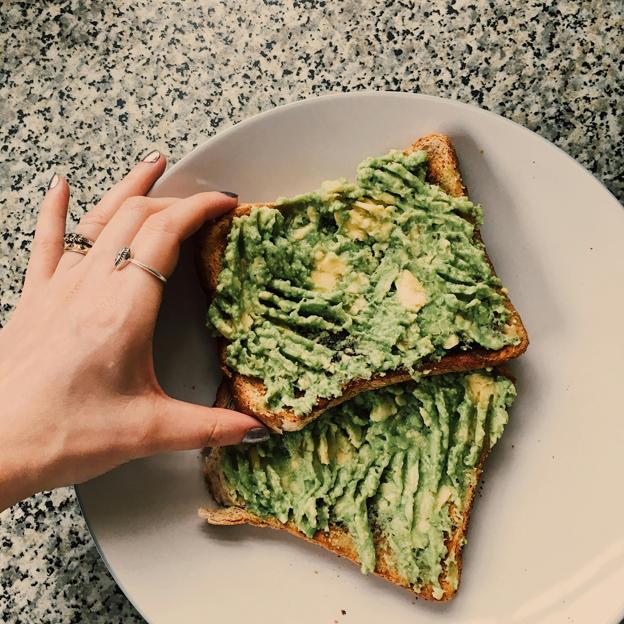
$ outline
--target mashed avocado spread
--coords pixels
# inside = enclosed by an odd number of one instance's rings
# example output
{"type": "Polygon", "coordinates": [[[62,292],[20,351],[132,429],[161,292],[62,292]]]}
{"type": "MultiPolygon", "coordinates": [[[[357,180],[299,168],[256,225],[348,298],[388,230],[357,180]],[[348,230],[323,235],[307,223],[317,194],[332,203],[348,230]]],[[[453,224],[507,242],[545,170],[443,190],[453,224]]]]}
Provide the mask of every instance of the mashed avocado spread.
{"type": "MultiPolygon", "coordinates": [[[[455,528],[462,525],[467,490],[476,484],[476,470],[485,444],[492,446],[499,438],[508,419],[507,410],[515,397],[515,387],[507,378],[482,371],[477,373],[454,374],[432,377],[364,393],[328,411],[301,431],[272,436],[268,442],[251,447],[242,445],[222,448],[222,467],[227,487],[241,505],[261,517],[272,516],[283,522],[291,521],[309,537],[333,524],[346,528],[354,541],[364,574],[373,571],[377,565],[373,534],[381,534],[388,547],[388,556],[401,576],[418,588],[431,583],[436,598],[442,594],[439,579],[447,552],[445,541],[455,528]]],[[[458,582],[457,562],[446,560],[449,582],[456,587],[458,582]]]]}
{"type": "Polygon", "coordinates": [[[464,197],[454,198],[426,180],[427,153],[394,151],[382,157],[367,159],[359,165],[355,184],[344,179],[324,183],[317,192],[277,201],[279,208],[259,207],[233,220],[208,321],[215,332],[228,339],[227,364],[240,374],[261,378],[267,390],[265,401],[270,410],[292,409],[297,415],[308,414],[319,398],[337,398],[347,382],[403,368],[414,374],[424,358],[438,359],[451,349],[479,346],[495,350],[519,340],[507,324],[509,313],[480,241],[475,239],[475,228],[482,222],[482,209],[464,197]]]}

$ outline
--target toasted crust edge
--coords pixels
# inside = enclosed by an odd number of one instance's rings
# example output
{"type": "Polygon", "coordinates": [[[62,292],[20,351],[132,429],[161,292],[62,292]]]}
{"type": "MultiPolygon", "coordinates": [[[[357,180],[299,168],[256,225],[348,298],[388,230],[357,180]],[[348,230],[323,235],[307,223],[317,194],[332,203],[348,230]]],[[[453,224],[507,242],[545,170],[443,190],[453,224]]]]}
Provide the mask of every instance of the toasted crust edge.
{"type": "MultiPolygon", "coordinates": [[[[319,531],[311,538],[303,534],[292,522],[282,523],[274,518],[262,518],[246,510],[228,491],[220,463],[221,450],[211,448],[204,460],[204,473],[209,490],[215,501],[224,506],[216,509],[199,508],[198,516],[213,526],[251,525],[281,530],[310,543],[318,545],[359,566],[359,560],[356,548],[347,530],[338,525],[331,525],[327,532],[319,531]]],[[[475,469],[473,483],[468,489],[460,517],[460,521],[446,541],[447,555],[440,578],[440,584],[444,592],[440,598],[434,598],[432,585],[424,585],[418,591],[393,568],[384,540],[378,536],[374,537],[377,562],[374,574],[392,583],[408,590],[418,598],[438,602],[444,602],[453,598],[457,591],[461,582],[462,560],[462,550],[468,528],[470,514],[485,461],[490,451],[489,445],[485,445],[478,464],[475,469]],[[458,587],[454,589],[447,579],[449,559],[454,559],[457,567],[458,587]]],[[[220,385],[215,404],[218,407],[227,407],[231,401],[230,391],[226,382],[220,385]]],[[[455,510],[452,506],[450,513],[454,514],[455,510]]],[[[453,520],[458,520],[456,513],[453,520]]]]}
{"type": "MultiPolygon", "coordinates": [[[[353,380],[344,385],[341,396],[333,399],[320,399],[310,413],[304,416],[298,416],[291,411],[285,410],[274,412],[264,405],[265,386],[260,379],[242,375],[231,370],[226,363],[226,340],[219,338],[218,343],[219,358],[224,375],[231,380],[233,397],[232,406],[259,419],[276,432],[298,430],[319,416],[327,409],[343,402],[362,392],[409,380],[411,376],[408,372],[400,370],[373,377],[367,380],[361,379],[353,380]]],[[[459,349],[446,355],[437,361],[423,362],[418,370],[424,374],[435,375],[497,366],[524,353],[529,345],[528,335],[520,317],[506,293],[506,306],[510,312],[510,324],[520,339],[519,343],[495,351],[479,348],[463,351],[459,349]]],[[[200,280],[210,300],[214,297],[232,220],[236,217],[248,214],[254,206],[272,206],[271,203],[241,204],[235,210],[203,228],[199,235],[196,259],[200,280]]],[[[449,137],[435,132],[417,139],[405,152],[424,150],[429,156],[427,178],[430,182],[440,185],[445,191],[454,196],[466,195],[466,189],[463,184],[455,150],[449,137]]],[[[486,257],[495,273],[494,267],[486,251],[486,257]]],[[[475,234],[481,240],[480,231],[475,234]]]]}
{"type": "MultiPolygon", "coordinates": [[[[214,450],[206,460],[206,476],[211,493],[216,500],[227,506],[215,509],[200,508],[198,515],[209,524],[219,526],[250,525],[284,531],[307,542],[318,545],[335,554],[346,559],[359,566],[360,562],[352,539],[347,531],[338,525],[331,525],[327,532],[319,531],[311,538],[300,532],[292,522],[284,524],[273,518],[263,519],[239,506],[232,503],[221,482],[222,474],[209,463],[218,459],[219,452],[214,450]]],[[[446,541],[448,551],[447,558],[453,556],[456,563],[459,582],[457,588],[453,588],[447,578],[448,568],[445,560],[440,582],[444,594],[439,598],[434,598],[432,585],[425,585],[417,590],[393,568],[383,540],[375,537],[375,547],[377,562],[374,574],[396,585],[408,590],[418,598],[438,602],[445,602],[453,598],[457,591],[461,580],[463,540],[467,532],[469,516],[487,452],[484,452],[475,473],[475,483],[467,493],[461,522],[446,541]]]]}

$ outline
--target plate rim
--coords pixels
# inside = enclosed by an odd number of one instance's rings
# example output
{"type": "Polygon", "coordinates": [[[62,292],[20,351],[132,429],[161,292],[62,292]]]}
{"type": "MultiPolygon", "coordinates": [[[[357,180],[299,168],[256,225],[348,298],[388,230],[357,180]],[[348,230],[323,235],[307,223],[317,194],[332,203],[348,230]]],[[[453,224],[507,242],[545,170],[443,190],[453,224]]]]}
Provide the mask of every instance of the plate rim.
{"type": "MultiPolygon", "coordinates": [[[[149,191],[148,196],[153,196],[166,181],[186,166],[188,162],[216,143],[227,138],[231,134],[272,116],[281,114],[285,110],[312,106],[320,101],[343,99],[365,99],[369,98],[380,99],[386,98],[418,100],[441,103],[461,109],[467,109],[497,122],[507,124],[524,133],[537,138],[544,146],[555,149],[568,161],[590,177],[613,200],[614,204],[620,207],[624,217],[624,206],[602,180],[563,149],[543,136],[521,124],[500,114],[454,98],[447,98],[427,94],[384,90],[357,90],[302,98],[263,110],[222,129],[198,144],[170,167],[164,173],[149,191]]],[[[134,608],[145,621],[149,622],[148,618],[132,596],[130,592],[118,576],[105,554],[89,519],[80,491],[82,484],[75,484],[73,488],[82,516],[99,555],[112,578],[134,608]]]]}
{"type": "Polygon", "coordinates": [[[319,101],[342,99],[375,98],[419,99],[432,102],[443,102],[459,108],[467,108],[478,114],[484,115],[510,125],[523,132],[538,138],[544,145],[555,149],[569,161],[584,172],[589,174],[611,197],[620,207],[624,206],[600,178],[562,148],[533,130],[503,115],[471,103],[464,102],[455,98],[448,98],[421,93],[416,93],[386,90],[358,90],[297,99],[256,113],[220,130],[197,145],[169,168],[163,174],[154,184],[147,195],[152,196],[170,177],[185,165],[195,156],[214,142],[224,139],[232,133],[255,123],[260,119],[264,119],[288,109],[295,108],[303,108],[319,101]]]}

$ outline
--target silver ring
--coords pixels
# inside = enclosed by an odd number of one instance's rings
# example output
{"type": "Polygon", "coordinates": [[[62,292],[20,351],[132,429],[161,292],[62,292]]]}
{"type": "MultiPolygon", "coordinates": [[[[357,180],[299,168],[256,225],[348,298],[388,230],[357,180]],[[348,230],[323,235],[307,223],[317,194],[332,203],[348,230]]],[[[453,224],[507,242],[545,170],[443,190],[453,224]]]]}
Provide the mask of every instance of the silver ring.
{"type": "Polygon", "coordinates": [[[94,243],[95,242],[78,233],[73,232],[64,234],[64,251],[69,251],[86,255],[89,250],[93,247],[94,243]]]}
{"type": "Polygon", "coordinates": [[[124,247],[119,250],[115,257],[114,264],[116,270],[119,270],[123,268],[129,263],[131,263],[146,271],[158,279],[165,284],[167,283],[167,278],[158,271],[135,259],[132,255],[131,249],[128,247],[124,247]]]}

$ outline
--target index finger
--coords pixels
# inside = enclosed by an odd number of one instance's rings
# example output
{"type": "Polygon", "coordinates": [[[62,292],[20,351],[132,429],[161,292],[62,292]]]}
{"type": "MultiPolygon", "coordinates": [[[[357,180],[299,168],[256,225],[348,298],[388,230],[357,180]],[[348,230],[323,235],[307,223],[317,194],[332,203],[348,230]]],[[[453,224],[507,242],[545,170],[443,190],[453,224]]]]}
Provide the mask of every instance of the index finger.
{"type": "Polygon", "coordinates": [[[138,163],[132,169],[125,177],[110,188],[102,197],[95,207],[86,213],[77,227],[76,231],[86,237],[95,240],[101,231],[111,219],[123,202],[130,197],[145,195],[158,178],[162,175],[166,166],[165,156],[157,150],[153,150],[138,163]]]}
{"type": "MultiPolygon", "coordinates": [[[[145,195],[164,171],[166,166],[166,157],[157,150],[153,150],[133,167],[131,171],[120,181],[110,188],[102,197],[95,207],[84,214],[74,231],[91,240],[95,241],[126,200],[132,197],[145,195]]],[[[73,267],[84,259],[79,255],[70,252],[62,257],[59,264],[61,270],[73,267]]]]}
{"type": "MultiPolygon", "coordinates": [[[[220,192],[207,192],[197,194],[179,201],[167,208],[149,217],[136,235],[130,247],[133,257],[168,277],[173,271],[178,259],[180,243],[194,233],[207,221],[216,218],[237,207],[237,199],[220,192]]],[[[123,269],[135,275],[134,279],[143,279],[156,280],[136,266],[128,265],[123,269]]]]}

